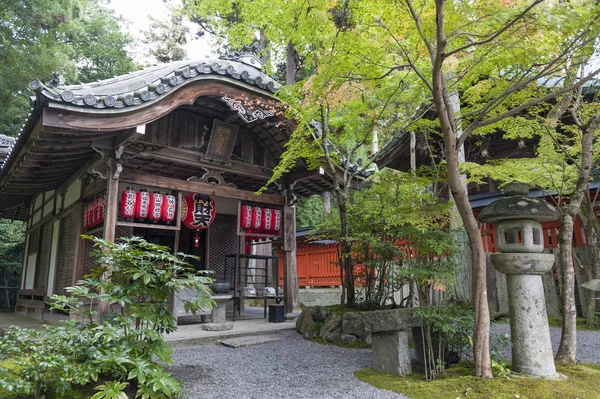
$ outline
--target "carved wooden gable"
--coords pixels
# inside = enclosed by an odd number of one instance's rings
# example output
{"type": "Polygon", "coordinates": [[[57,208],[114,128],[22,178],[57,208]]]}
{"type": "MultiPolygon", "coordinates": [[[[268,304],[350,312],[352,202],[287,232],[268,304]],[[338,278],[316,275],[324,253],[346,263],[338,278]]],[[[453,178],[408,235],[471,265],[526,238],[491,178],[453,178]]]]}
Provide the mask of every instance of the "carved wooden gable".
{"type": "Polygon", "coordinates": [[[161,147],[167,147],[199,153],[204,159],[228,165],[231,161],[247,163],[260,166],[273,167],[277,162],[267,150],[262,142],[249,130],[242,126],[224,122],[218,119],[211,119],[205,116],[186,111],[179,110],[171,113],[147,126],[143,141],[152,143],[161,147]]]}

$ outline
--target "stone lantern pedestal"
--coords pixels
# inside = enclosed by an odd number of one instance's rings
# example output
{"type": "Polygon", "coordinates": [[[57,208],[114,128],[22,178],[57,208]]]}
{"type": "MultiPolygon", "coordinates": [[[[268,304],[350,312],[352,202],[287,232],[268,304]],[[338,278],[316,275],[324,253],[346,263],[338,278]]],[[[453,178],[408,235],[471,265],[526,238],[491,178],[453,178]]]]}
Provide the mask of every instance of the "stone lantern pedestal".
{"type": "Polygon", "coordinates": [[[504,190],[505,197],[487,206],[480,214],[478,218],[481,222],[496,223],[496,243],[499,253],[490,254],[490,260],[498,272],[506,273],[512,346],[512,367],[514,371],[537,377],[550,378],[557,378],[550,337],[542,280],[542,276],[552,268],[554,258],[553,254],[542,253],[544,247],[541,222],[557,220],[560,215],[554,207],[542,200],[527,197],[528,187],[520,183],[509,183],[504,190]]]}

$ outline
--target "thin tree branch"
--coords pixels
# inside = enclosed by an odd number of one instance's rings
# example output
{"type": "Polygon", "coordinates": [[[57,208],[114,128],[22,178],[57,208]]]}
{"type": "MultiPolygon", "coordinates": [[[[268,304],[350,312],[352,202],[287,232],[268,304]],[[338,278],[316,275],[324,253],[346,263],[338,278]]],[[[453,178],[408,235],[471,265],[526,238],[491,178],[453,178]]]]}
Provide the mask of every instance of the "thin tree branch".
{"type": "Polygon", "coordinates": [[[445,57],[449,57],[457,53],[465,50],[472,47],[488,43],[492,41],[513,26],[520,20],[526,16],[532,8],[543,2],[545,0],[536,0],[522,12],[515,17],[512,21],[510,21],[500,29],[492,34],[491,36],[486,39],[474,42],[468,44],[458,48],[445,54],[445,57]]]}
{"type": "Polygon", "coordinates": [[[572,85],[570,85],[541,97],[535,99],[514,108],[502,114],[492,118],[481,121],[471,123],[465,130],[459,139],[459,145],[461,145],[464,141],[475,129],[490,125],[508,117],[515,115],[528,108],[549,100],[580,87],[580,86],[593,79],[600,72],[599,68],[591,74],[572,85]]]}

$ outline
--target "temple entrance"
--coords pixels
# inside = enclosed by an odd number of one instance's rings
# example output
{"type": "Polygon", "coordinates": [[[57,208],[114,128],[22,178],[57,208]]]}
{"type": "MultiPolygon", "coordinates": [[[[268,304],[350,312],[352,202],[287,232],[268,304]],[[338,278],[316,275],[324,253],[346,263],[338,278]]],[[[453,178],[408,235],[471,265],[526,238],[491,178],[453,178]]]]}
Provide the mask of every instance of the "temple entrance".
{"type": "Polygon", "coordinates": [[[208,238],[207,230],[192,230],[182,225],[179,235],[179,244],[177,252],[182,252],[191,255],[198,256],[199,260],[193,259],[188,259],[189,263],[191,263],[195,270],[208,270],[207,252],[207,236],[208,238]]]}

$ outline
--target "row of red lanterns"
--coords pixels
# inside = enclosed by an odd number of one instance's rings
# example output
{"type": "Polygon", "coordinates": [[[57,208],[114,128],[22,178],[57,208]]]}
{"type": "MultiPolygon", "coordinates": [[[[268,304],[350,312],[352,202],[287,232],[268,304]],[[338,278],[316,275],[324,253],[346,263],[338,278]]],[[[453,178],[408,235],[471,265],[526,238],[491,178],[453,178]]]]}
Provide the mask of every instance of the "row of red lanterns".
{"type": "Polygon", "coordinates": [[[129,187],[122,192],[120,213],[123,218],[127,218],[148,219],[155,222],[159,221],[168,222],[172,222],[176,216],[176,210],[177,200],[175,196],[169,193],[163,195],[159,192],[150,193],[143,189],[136,192],[133,188],[129,187]]]}
{"type": "Polygon", "coordinates": [[[84,210],[84,228],[88,229],[89,228],[102,224],[104,222],[106,205],[106,194],[101,194],[85,205],[84,210]]]}
{"type": "Polygon", "coordinates": [[[247,233],[268,234],[277,235],[281,228],[281,211],[277,209],[264,208],[256,206],[245,205],[241,207],[240,224],[241,228],[247,233]]]}

